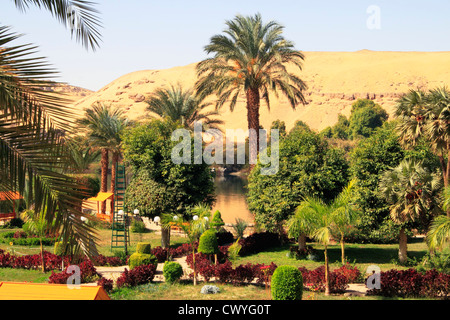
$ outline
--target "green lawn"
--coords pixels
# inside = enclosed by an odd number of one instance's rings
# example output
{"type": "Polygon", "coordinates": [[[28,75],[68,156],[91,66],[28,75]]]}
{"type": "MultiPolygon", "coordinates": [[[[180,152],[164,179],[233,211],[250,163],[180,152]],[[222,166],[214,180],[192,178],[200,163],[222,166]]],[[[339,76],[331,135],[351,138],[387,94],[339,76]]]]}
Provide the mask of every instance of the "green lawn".
{"type": "MultiPolygon", "coordinates": [[[[348,262],[355,265],[363,272],[369,265],[376,265],[380,267],[382,271],[394,268],[401,269],[408,268],[400,266],[396,263],[398,255],[398,244],[392,244],[386,245],[378,244],[345,244],[345,254],[348,262]]],[[[277,265],[284,265],[303,266],[309,269],[316,268],[324,264],[324,253],[323,246],[315,244],[307,244],[312,246],[317,250],[319,261],[299,260],[287,257],[289,250],[289,244],[279,248],[271,249],[260,253],[245,257],[238,258],[234,263],[238,265],[248,263],[268,263],[273,262],[277,265]]],[[[421,240],[412,242],[408,246],[408,256],[419,261],[427,252],[427,245],[421,240]]],[[[330,267],[341,267],[341,250],[340,245],[332,245],[328,247],[330,267]]]]}

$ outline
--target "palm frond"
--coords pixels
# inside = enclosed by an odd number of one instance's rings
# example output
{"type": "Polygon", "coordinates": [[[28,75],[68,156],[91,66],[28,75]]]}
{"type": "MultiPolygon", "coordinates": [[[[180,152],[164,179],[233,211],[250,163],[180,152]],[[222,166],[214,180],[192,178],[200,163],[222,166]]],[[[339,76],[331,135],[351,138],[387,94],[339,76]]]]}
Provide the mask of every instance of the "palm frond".
{"type": "Polygon", "coordinates": [[[76,40],[81,42],[85,47],[94,50],[98,48],[101,37],[99,30],[101,27],[101,23],[98,15],[99,11],[95,9],[95,3],[90,1],[80,0],[13,0],[17,8],[25,13],[32,4],[40,9],[44,9],[48,11],[60,22],[70,29],[72,36],[75,36],[76,40]]]}
{"type": "Polygon", "coordinates": [[[34,56],[35,47],[28,45],[7,47],[7,45],[18,36],[10,32],[8,27],[0,27],[0,181],[0,191],[16,191],[26,196],[26,202],[38,212],[45,210],[47,221],[62,226],[63,231],[71,227],[80,241],[85,241],[93,234],[93,230],[85,225],[75,222],[71,225],[66,224],[83,216],[79,209],[81,200],[85,196],[85,191],[74,180],[63,173],[70,155],[64,143],[64,135],[66,130],[70,129],[71,117],[73,113],[69,107],[65,106],[66,100],[46,90],[54,84],[50,80],[55,73],[42,58],[34,56]]]}

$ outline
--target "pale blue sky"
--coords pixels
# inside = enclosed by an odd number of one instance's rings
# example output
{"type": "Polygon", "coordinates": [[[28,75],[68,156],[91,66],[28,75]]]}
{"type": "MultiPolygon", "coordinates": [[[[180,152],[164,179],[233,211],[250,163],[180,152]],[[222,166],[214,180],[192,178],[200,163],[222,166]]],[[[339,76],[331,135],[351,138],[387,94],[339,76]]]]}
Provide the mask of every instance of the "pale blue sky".
{"type": "Polygon", "coordinates": [[[206,57],[203,51],[211,36],[224,30],[224,22],[237,14],[250,15],[260,12],[265,21],[275,20],[285,26],[285,37],[295,43],[298,50],[307,51],[354,51],[364,49],[383,51],[450,51],[450,0],[395,0],[387,1],[367,0],[318,1],[288,0],[230,0],[226,1],[184,0],[151,1],[143,0],[97,0],[97,9],[101,12],[103,41],[99,50],[95,52],[88,51],[71,39],[69,32],[46,12],[32,9],[27,13],[21,13],[16,9],[12,0],[2,0],[0,7],[0,24],[12,26],[14,31],[26,34],[19,42],[31,42],[39,45],[40,51],[61,73],[59,80],[96,91],[122,75],[138,70],[171,68],[197,62],[206,57]],[[366,23],[370,15],[366,11],[371,4],[381,8],[381,29],[369,30],[366,23]]]}

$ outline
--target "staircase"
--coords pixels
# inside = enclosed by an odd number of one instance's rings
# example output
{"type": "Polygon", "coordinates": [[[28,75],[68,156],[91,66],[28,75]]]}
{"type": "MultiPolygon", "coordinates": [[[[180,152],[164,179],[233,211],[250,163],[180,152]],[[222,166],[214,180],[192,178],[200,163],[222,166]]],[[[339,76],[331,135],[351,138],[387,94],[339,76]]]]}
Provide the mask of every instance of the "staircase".
{"type": "Polygon", "coordinates": [[[116,179],[115,183],[114,204],[114,211],[112,225],[111,250],[116,249],[124,249],[126,254],[130,244],[129,229],[127,214],[119,215],[119,211],[124,209],[124,198],[126,187],[126,182],[125,165],[116,165],[116,179]]]}

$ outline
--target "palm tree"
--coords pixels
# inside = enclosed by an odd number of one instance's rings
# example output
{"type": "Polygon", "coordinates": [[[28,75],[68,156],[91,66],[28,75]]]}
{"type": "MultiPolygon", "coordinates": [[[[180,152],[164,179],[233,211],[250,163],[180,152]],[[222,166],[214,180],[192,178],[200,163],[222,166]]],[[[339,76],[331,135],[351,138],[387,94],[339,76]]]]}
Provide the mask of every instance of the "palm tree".
{"type": "Polygon", "coordinates": [[[43,244],[42,240],[50,230],[51,231],[52,227],[46,219],[45,214],[45,210],[38,212],[34,210],[26,210],[21,213],[21,218],[27,223],[30,230],[34,234],[39,238],[40,244],[41,264],[42,272],[46,272],[45,265],[43,244]]]}
{"type": "Polygon", "coordinates": [[[220,114],[215,110],[205,111],[212,104],[204,102],[204,99],[194,94],[192,90],[185,90],[180,86],[174,87],[172,85],[170,89],[157,89],[153,95],[146,101],[148,105],[147,110],[157,115],[162,118],[169,119],[174,122],[180,122],[182,126],[193,131],[195,122],[202,122],[206,128],[219,129],[219,125],[223,124],[222,120],[210,118],[213,116],[217,116],[220,114]]]}
{"type": "MultiPolygon", "coordinates": [[[[84,214],[76,209],[81,190],[74,180],[63,174],[70,156],[64,143],[63,133],[70,130],[74,112],[69,106],[69,101],[48,90],[54,86],[54,82],[50,81],[56,74],[55,70],[49,67],[45,59],[35,56],[37,47],[32,45],[13,45],[12,42],[20,37],[8,27],[0,26],[0,191],[15,191],[26,195],[27,203],[40,213],[45,207],[45,219],[49,222],[62,226],[63,242],[70,230],[79,242],[88,242],[93,229],[83,224],[79,218],[84,214]]],[[[71,1],[57,0],[14,0],[15,6],[24,11],[33,5],[51,12],[62,23],[69,22],[69,13],[72,9],[76,13],[77,27],[70,30],[84,46],[94,49],[97,47],[100,36],[98,29],[100,25],[92,3],[78,0],[71,1]]]]}
{"type": "MultiPolygon", "coordinates": [[[[439,157],[444,181],[444,187],[449,186],[450,180],[450,94],[447,88],[437,88],[426,92],[419,90],[412,90],[400,98],[397,103],[395,114],[400,120],[397,128],[399,133],[402,144],[408,146],[415,146],[422,138],[429,142],[434,153],[439,157]]],[[[448,214],[450,218],[450,210],[448,214]]]]}
{"type": "Polygon", "coordinates": [[[73,162],[72,165],[72,169],[76,172],[82,174],[86,173],[94,162],[97,162],[100,156],[101,151],[94,148],[94,147],[87,145],[87,138],[78,136],[67,141],[68,146],[69,146],[73,162]]]}
{"type": "Polygon", "coordinates": [[[442,178],[437,174],[431,173],[423,167],[421,163],[410,160],[403,160],[399,166],[391,170],[385,172],[382,176],[379,187],[381,195],[385,198],[390,205],[390,216],[393,221],[400,225],[399,242],[399,261],[404,264],[407,260],[407,246],[406,223],[421,220],[426,223],[430,216],[436,216],[439,212],[439,207],[438,203],[439,193],[442,188],[442,178]]]}
{"type": "Polygon", "coordinates": [[[260,121],[259,116],[260,102],[263,98],[270,110],[270,103],[269,93],[273,92],[277,98],[280,91],[288,99],[293,109],[300,103],[305,104],[305,99],[303,93],[306,89],[305,83],[295,74],[287,70],[288,64],[301,71],[304,58],[302,53],[294,49],[294,44],[283,37],[283,26],[273,21],[267,23],[263,23],[260,13],[254,16],[244,17],[239,15],[230,21],[226,21],[227,28],[223,34],[213,36],[205,48],[206,54],[214,54],[213,57],[205,59],[197,65],[197,73],[199,78],[196,84],[196,90],[202,96],[217,95],[216,109],[220,108],[229,100],[230,111],[233,111],[240,95],[245,95],[247,103],[247,112],[248,128],[256,133],[256,140],[250,144],[250,153],[255,156],[259,151],[259,137],[260,121]]]}
{"type": "Polygon", "coordinates": [[[341,255],[341,259],[343,266],[345,263],[345,243],[344,241],[345,231],[347,227],[355,223],[358,217],[359,210],[356,207],[352,202],[352,194],[355,182],[353,179],[347,186],[333,201],[330,205],[332,212],[332,217],[334,229],[336,229],[340,236],[341,255]]]}
{"type": "Polygon", "coordinates": [[[308,227],[306,229],[302,229],[303,232],[307,232],[307,235],[310,236],[324,246],[325,270],[325,295],[329,295],[330,293],[329,268],[328,247],[332,239],[333,217],[333,208],[322,201],[321,199],[313,197],[306,197],[301,203],[296,213],[298,216],[300,221],[303,221],[303,225],[308,227]]]}
{"type": "MultiPolygon", "coordinates": [[[[450,217],[448,216],[441,215],[434,218],[427,233],[426,239],[430,251],[441,250],[448,241],[450,237],[450,217]]],[[[444,189],[443,195],[444,199],[443,204],[443,209],[448,212],[450,208],[450,186],[444,189]]]]}
{"type": "MultiPolygon", "coordinates": [[[[85,116],[77,121],[80,127],[85,130],[91,145],[101,149],[101,192],[108,192],[107,182],[109,163],[109,152],[112,152],[111,188],[111,192],[115,193],[116,167],[120,159],[121,149],[121,135],[125,127],[129,125],[129,121],[122,116],[122,111],[118,109],[113,109],[109,106],[100,103],[96,103],[90,108],[85,111],[85,116]]],[[[106,202],[103,202],[101,209],[103,215],[106,210],[106,202]]],[[[111,202],[111,215],[113,211],[113,202],[111,202]]]]}
{"type": "Polygon", "coordinates": [[[311,214],[311,203],[315,201],[317,207],[317,203],[328,206],[326,207],[332,221],[331,224],[332,231],[337,230],[340,235],[341,254],[342,264],[345,264],[345,248],[344,237],[346,228],[356,221],[359,212],[351,201],[352,197],[352,192],[355,182],[351,181],[343,191],[329,204],[322,203],[317,200],[309,198],[301,203],[297,208],[294,215],[287,221],[288,236],[293,237],[298,239],[299,246],[299,250],[306,249],[306,236],[314,234],[317,227],[315,223],[316,216],[311,214]]]}

